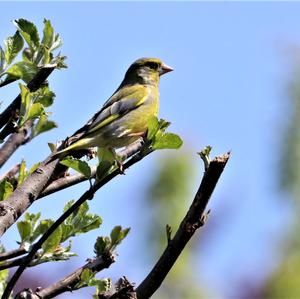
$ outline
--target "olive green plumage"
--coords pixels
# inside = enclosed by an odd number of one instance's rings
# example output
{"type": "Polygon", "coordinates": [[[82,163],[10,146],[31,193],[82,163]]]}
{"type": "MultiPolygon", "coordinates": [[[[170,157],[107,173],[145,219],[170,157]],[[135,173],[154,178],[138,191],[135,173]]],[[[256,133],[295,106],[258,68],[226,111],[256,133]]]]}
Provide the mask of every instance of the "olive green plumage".
{"type": "Polygon", "coordinates": [[[172,71],[172,68],[164,64],[160,59],[154,58],[141,58],[134,62],[128,69],[122,82],[116,91],[105,103],[100,111],[95,114],[88,122],[85,126],[78,130],[71,138],[71,144],[64,149],[54,154],[55,157],[61,158],[77,150],[98,147],[111,149],[120,148],[128,145],[144,135],[147,130],[148,121],[152,116],[157,116],[159,108],[159,92],[158,88],[160,75],[172,71]]]}

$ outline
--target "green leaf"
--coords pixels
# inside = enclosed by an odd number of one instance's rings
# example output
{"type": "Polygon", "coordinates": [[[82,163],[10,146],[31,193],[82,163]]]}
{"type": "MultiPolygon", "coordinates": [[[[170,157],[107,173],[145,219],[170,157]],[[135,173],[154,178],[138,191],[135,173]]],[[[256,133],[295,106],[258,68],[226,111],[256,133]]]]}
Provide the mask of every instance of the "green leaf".
{"type": "Polygon", "coordinates": [[[25,160],[22,160],[20,166],[19,171],[18,182],[18,186],[20,186],[22,184],[26,177],[26,164],[25,160]]]}
{"type": "Polygon", "coordinates": [[[23,48],[24,44],[23,38],[21,36],[18,30],[17,32],[13,35],[15,36],[8,37],[4,42],[5,46],[5,54],[6,64],[9,65],[21,50],[23,48]]]}
{"type": "Polygon", "coordinates": [[[17,223],[17,227],[21,238],[21,242],[29,241],[31,236],[32,230],[32,225],[30,221],[24,220],[25,221],[20,221],[17,223]]]}
{"type": "Polygon", "coordinates": [[[19,122],[19,126],[22,126],[27,120],[36,118],[44,114],[44,107],[41,103],[37,102],[38,103],[33,103],[37,96],[36,95],[37,92],[33,93],[30,93],[29,89],[25,86],[21,84],[20,83],[21,95],[21,105],[19,122]]]}
{"type": "Polygon", "coordinates": [[[87,162],[68,156],[64,160],[60,161],[60,164],[69,167],[82,174],[87,178],[90,178],[91,176],[91,169],[87,162]]]}
{"type": "Polygon", "coordinates": [[[111,246],[112,250],[114,248],[121,243],[124,238],[126,237],[130,230],[130,228],[127,228],[123,230],[121,226],[115,226],[111,232],[110,234],[111,242],[111,246]]]}
{"type": "Polygon", "coordinates": [[[44,243],[42,246],[44,253],[54,252],[60,244],[61,243],[62,233],[62,229],[60,225],[50,236],[44,243]]]}
{"type": "Polygon", "coordinates": [[[52,105],[54,101],[55,95],[55,93],[50,90],[48,86],[44,86],[40,88],[35,92],[31,93],[32,94],[32,98],[34,103],[41,103],[44,107],[48,107],[52,105]]]}
{"type": "Polygon", "coordinates": [[[94,272],[87,268],[85,268],[81,273],[80,278],[80,282],[77,283],[75,287],[77,289],[81,288],[82,287],[89,286],[90,282],[95,276],[96,272],[94,272]]]}
{"type": "Polygon", "coordinates": [[[101,236],[99,236],[96,241],[94,245],[94,251],[97,257],[101,256],[102,254],[108,250],[109,250],[111,243],[110,238],[101,236]]]}
{"type": "Polygon", "coordinates": [[[26,213],[24,217],[26,221],[29,221],[34,229],[35,229],[36,224],[39,219],[41,215],[41,213],[39,212],[35,214],[34,213],[30,214],[32,213],[26,213]]]}
{"type": "Polygon", "coordinates": [[[32,173],[39,167],[40,163],[39,161],[38,163],[36,163],[29,169],[28,174],[31,174],[32,173]]]}
{"type": "Polygon", "coordinates": [[[24,85],[23,84],[19,84],[19,85],[21,92],[21,104],[20,113],[20,117],[19,121],[20,125],[24,124],[24,123],[26,120],[26,116],[29,110],[30,104],[30,92],[28,88],[24,85]]]}
{"type": "Polygon", "coordinates": [[[110,170],[114,169],[114,161],[113,163],[109,161],[101,161],[98,165],[96,171],[96,178],[99,182],[100,181],[110,173],[110,170]]]}
{"type": "Polygon", "coordinates": [[[27,83],[31,81],[32,79],[36,74],[38,70],[37,66],[31,62],[27,61],[21,61],[12,65],[5,73],[7,76],[4,81],[4,82],[12,79],[21,79],[27,83]]]}
{"type": "Polygon", "coordinates": [[[43,40],[42,38],[42,41],[43,45],[50,49],[54,41],[55,36],[54,35],[54,30],[51,24],[50,20],[48,20],[44,19],[43,40]]]}
{"type": "Polygon", "coordinates": [[[52,220],[48,219],[44,220],[41,220],[37,226],[34,230],[33,232],[30,240],[33,242],[35,240],[41,235],[43,235],[49,228],[53,222],[52,220]]]}
{"type": "Polygon", "coordinates": [[[99,162],[104,161],[108,161],[114,163],[115,161],[115,156],[113,152],[112,151],[105,148],[98,148],[97,150],[97,154],[99,161],[99,162]]]}
{"type": "Polygon", "coordinates": [[[158,138],[157,137],[153,145],[154,150],[155,149],[176,149],[180,148],[183,142],[179,136],[175,134],[171,133],[167,133],[158,138]]]}
{"type": "Polygon", "coordinates": [[[10,196],[13,192],[13,185],[9,182],[5,180],[0,183],[0,201],[4,200],[10,196]]]}
{"type": "MultiPolygon", "coordinates": [[[[67,218],[65,222],[62,226],[63,232],[62,241],[64,241],[70,237],[73,236],[83,233],[85,233],[91,230],[98,228],[102,223],[102,219],[97,215],[87,213],[89,209],[88,205],[86,202],[83,204],[74,212],[67,218]]],[[[69,209],[74,202],[75,201],[69,201],[64,208],[64,212],[69,209]]]]}
{"type": "Polygon", "coordinates": [[[36,103],[32,104],[28,112],[27,118],[26,120],[38,118],[40,116],[44,113],[44,106],[40,103],[36,103]]]}
{"type": "Polygon", "coordinates": [[[32,136],[35,137],[40,134],[50,130],[57,127],[57,125],[55,122],[48,120],[46,115],[44,114],[42,114],[37,123],[33,128],[32,131],[32,136]]]}
{"type": "Polygon", "coordinates": [[[93,298],[97,299],[101,295],[106,293],[110,291],[112,287],[112,280],[108,278],[100,280],[96,279],[92,279],[89,285],[94,286],[96,286],[96,292],[93,296],[93,298]]]}
{"type": "MultiPolygon", "coordinates": [[[[62,40],[59,35],[60,34],[56,34],[55,37],[54,41],[51,46],[51,51],[52,51],[58,48],[62,45],[62,40]]],[[[61,57],[63,60],[67,57],[63,56],[58,56],[61,57]]]]}
{"type": "Polygon", "coordinates": [[[30,48],[34,48],[35,49],[39,47],[40,41],[38,32],[36,27],[33,23],[28,21],[24,19],[18,19],[14,21],[14,23],[15,25],[20,32],[23,37],[29,46],[30,48]]]}
{"type": "Polygon", "coordinates": [[[57,149],[56,145],[52,143],[48,143],[48,146],[52,154],[53,153],[57,151],[57,149]]]}
{"type": "Polygon", "coordinates": [[[0,74],[3,72],[6,66],[5,52],[3,50],[1,46],[0,49],[0,74]]]}
{"type": "Polygon", "coordinates": [[[148,126],[147,137],[148,140],[152,140],[152,139],[155,135],[159,128],[159,124],[158,120],[156,116],[152,116],[148,122],[148,126]]]}

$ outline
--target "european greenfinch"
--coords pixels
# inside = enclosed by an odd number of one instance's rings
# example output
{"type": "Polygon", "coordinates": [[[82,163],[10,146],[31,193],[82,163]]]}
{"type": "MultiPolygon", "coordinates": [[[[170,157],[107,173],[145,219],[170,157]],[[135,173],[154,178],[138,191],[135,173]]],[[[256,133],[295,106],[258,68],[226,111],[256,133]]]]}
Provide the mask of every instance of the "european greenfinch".
{"type": "Polygon", "coordinates": [[[121,84],[111,97],[106,101],[100,111],[95,114],[90,120],[69,139],[70,145],[54,154],[54,158],[61,158],[75,151],[94,147],[105,148],[115,153],[114,150],[128,145],[142,137],[146,134],[149,119],[158,114],[159,106],[159,82],[160,76],[173,70],[173,69],[165,64],[159,58],[142,58],[137,60],[129,67],[121,84]]]}

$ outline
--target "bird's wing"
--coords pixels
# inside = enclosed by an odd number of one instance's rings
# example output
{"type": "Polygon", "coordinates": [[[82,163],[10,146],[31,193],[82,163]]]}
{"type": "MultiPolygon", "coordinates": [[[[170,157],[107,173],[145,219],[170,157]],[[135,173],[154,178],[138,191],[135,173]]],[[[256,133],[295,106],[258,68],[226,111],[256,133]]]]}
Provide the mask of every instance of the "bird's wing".
{"type": "Polygon", "coordinates": [[[125,114],[135,109],[144,103],[147,98],[148,93],[147,88],[141,85],[134,85],[132,86],[125,86],[118,90],[104,105],[101,110],[94,115],[88,122],[87,124],[76,132],[74,137],[80,138],[88,134],[92,133],[109,124],[113,121],[121,117],[125,114]]]}

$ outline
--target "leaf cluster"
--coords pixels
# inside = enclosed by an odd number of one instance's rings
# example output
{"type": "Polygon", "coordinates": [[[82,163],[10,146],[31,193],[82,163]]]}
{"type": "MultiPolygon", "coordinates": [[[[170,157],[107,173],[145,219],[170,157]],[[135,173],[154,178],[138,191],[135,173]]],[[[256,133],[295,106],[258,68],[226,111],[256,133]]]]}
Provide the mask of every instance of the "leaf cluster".
{"type": "MultiPolygon", "coordinates": [[[[89,208],[87,203],[84,203],[72,214],[61,224],[57,230],[55,230],[42,246],[42,249],[38,256],[30,266],[50,261],[65,260],[76,254],[71,252],[70,253],[71,243],[66,247],[62,247],[62,243],[77,235],[99,228],[102,222],[101,218],[97,215],[88,213],[89,208]]],[[[52,219],[46,219],[40,220],[41,213],[34,214],[26,213],[23,221],[18,221],[17,225],[21,241],[18,243],[28,250],[37,239],[47,231],[54,222],[52,219]]],[[[68,209],[73,203],[73,201],[69,201],[64,208],[64,211],[68,209]]]]}
{"type": "Polygon", "coordinates": [[[65,57],[58,54],[55,56],[53,52],[62,45],[62,41],[59,35],[55,33],[50,21],[45,19],[44,22],[43,37],[41,40],[37,28],[32,22],[24,19],[18,19],[13,22],[17,29],[16,33],[12,36],[8,37],[4,42],[4,48],[0,47],[0,87],[20,79],[27,83],[29,83],[36,74],[39,68],[47,66],[54,66],[57,68],[63,68],[67,66],[64,64],[65,57]],[[22,50],[22,60],[13,64],[12,63],[17,56],[22,50]],[[25,43],[26,43],[26,47],[23,49],[25,43]]]}

